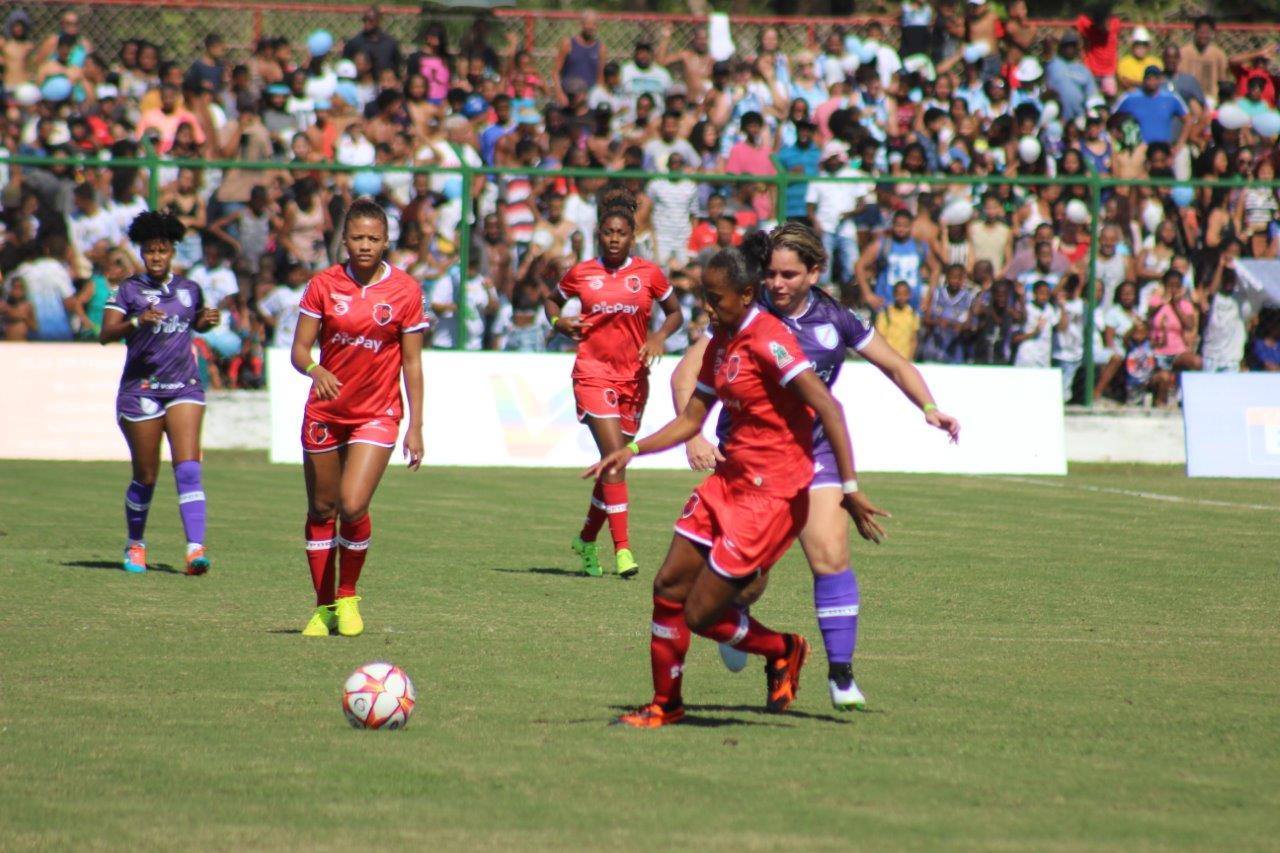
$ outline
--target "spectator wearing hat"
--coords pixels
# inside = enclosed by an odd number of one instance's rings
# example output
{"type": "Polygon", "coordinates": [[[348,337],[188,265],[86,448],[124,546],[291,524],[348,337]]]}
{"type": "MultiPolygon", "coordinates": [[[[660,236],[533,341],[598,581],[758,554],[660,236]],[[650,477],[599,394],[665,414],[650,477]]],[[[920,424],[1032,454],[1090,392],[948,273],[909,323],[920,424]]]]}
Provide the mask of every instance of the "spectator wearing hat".
{"type": "Polygon", "coordinates": [[[1132,32],[1130,42],[1130,52],[1119,59],[1116,72],[1120,92],[1129,92],[1142,86],[1146,70],[1152,66],[1163,71],[1163,64],[1161,59],[1153,54],[1151,48],[1152,37],[1150,32],[1145,26],[1138,26],[1132,32]]]}
{"type": "Polygon", "coordinates": [[[352,59],[359,54],[365,54],[371,62],[375,73],[380,73],[387,68],[399,72],[402,60],[400,48],[396,40],[381,28],[381,12],[377,6],[369,6],[362,15],[362,30],[347,41],[343,50],[343,56],[348,59],[352,59]]]}
{"type": "MultiPolygon", "coordinates": [[[[855,263],[859,254],[854,217],[862,212],[872,189],[871,183],[844,181],[830,183],[815,181],[809,183],[805,199],[810,219],[821,238],[828,257],[826,280],[842,290],[853,280],[855,263]]],[[[822,147],[821,174],[834,178],[850,178],[863,176],[862,171],[850,167],[846,145],[842,142],[834,140],[822,147]]]]}
{"type": "Polygon", "coordinates": [[[1178,120],[1188,115],[1188,109],[1181,99],[1164,85],[1163,70],[1155,65],[1148,65],[1143,75],[1141,88],[1123,97],[1115,108],[1115,112],[1131,115],[1138,124],[1143,142],[1149,145],[1153,143],[1166,143],[1179,150],[1185,142],[1190,130],[1190,124],[1183,121],[1181,131],[1175,135],[1178,120]]]}
{"type": "Polygon", "coordinates": [[[1071,122],[1084,114],[1089,99],[1099,93],[1096,79],[1080,58],[1080,35],[1074,31],[1067,31],[1058,43],[1058,55],[1048,62],[1045,68],[1045,86],[1057,94],[1063,123],[1071,122]]]}

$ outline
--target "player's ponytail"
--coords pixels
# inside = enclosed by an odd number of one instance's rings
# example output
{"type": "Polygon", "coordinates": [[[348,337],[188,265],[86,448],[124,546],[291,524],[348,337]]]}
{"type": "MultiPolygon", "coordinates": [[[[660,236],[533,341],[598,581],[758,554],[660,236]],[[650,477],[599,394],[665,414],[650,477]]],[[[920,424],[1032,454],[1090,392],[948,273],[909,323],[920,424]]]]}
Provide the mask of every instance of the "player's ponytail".
{"type": "Polygon", "coordinates": [[[724,274],[730,286],[740,294],[754,294],[765,269],[771,249],[768,235],[758,231],[750,234],[745,238],[740,246],[723,249],[716,253],[707,264],[707,269],[714,269],[724,274]]]}
{"type": "Polygon", "coordinates": [[[623,218],[633,231],[637,225],[635,219],[638,203],[633,193],[624,187],[615,185],[604,189],[598,199],[598,225],[602,226],[610,218],[623,218]]]}

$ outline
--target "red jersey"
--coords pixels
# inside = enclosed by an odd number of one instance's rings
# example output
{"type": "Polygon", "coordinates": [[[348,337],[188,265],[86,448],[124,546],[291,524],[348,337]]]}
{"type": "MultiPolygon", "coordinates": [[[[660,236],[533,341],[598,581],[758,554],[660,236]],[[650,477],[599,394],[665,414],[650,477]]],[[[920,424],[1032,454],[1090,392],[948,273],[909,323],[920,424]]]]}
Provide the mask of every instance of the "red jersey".
{"type": "Polygon", "coordinates": [[[646,260],[630,256],[621,267],[610,272],[598,258],[577,263],[559,282],[559,291],[565,300],[576,296],[582,304],[583,336],[572,373],[573,379],[634,380],[648,371],[640,362],[639,351],[647,336],[653,301],[665,300],[672,290],[661,268],[646,260]]]}
{"type": "Polygon", "coordinates": [[[337,399],[321,401],[312,394],[306,407],[312,417],[337,423],[351,423],[386,417],[401,419],[403,407],[400,389],[401,353],[400,334],[425,330],[429,326],[426,303],[418,283],[403,271],[385,263],[383,273],[366,287],[356,282],[344,265],[335,265],[316,274],[307,285],[299,306],[300,313],[320,320],[320,364],[343,382],[337,399]]]}
{"type": "Polygon", "coordinates": [[[718,397],[729,414],[729,431],[722,450],[727,460],[717,467],[717,472],[727,480],[775,495],[790,496],[808,487],[813,477],[812,444],[814,415],[799,398],[783,386],[812,366],[787,325],[769,313],[753,306],[737,332],[731,338],[717,332],[705,353],[697,383],[699,392],[718,397]]]}

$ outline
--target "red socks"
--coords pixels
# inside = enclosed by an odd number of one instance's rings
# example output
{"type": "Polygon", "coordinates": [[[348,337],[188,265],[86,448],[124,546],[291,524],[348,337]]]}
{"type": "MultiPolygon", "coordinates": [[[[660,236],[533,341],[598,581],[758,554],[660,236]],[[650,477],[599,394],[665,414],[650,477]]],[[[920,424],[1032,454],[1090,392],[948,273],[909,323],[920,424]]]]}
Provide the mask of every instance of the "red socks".
{"type": "Polygon", "coordinates": [[[784,635],[764,626],[749,615],[735,607],[729,607],[719,621],[699,634],[720,643],[725,643],[747,653],[764,656],[767,660],[783,657],[787,652],[786,639],[784,635]]]}
{"type": "Polygon", "coordinates": [[[356,585],[365,561],[371,538],[371,517],[366,514],[356,521],[343,521],[339,527],[337,543],[340,556],[339,573],[338,597],[347,597],[355,595],[356,585]]]}
{"type": "Polygon", "coordinates": [[[594,542],[607,517],[603,493],[603,483],[599,479],[595,483],[589,508],[583,527],[580,533],[580,538],[585,542],[594,542]]]}
{"type": "Polygon", "coordinates": [[[682,704],[681,688],[684,660],[690,644],[691,634],[685,623],[683,604],[670,601],[655,595],[653,599],[653,610],[651,632],[651,661],[654,686],[654,703],[669,707],[682,704]]]}
{"type": "Polygon", "coordinates": [[[336,525],[335,519],[316,520],[308,514],[304,529],[306,553],[315,591],[317,606],[334,604],[335,565],[337,554],[335,537],[336,525]]]}
{"type": "Polygon", "coordinates": [[[615,551],[629,548],[628,517],[628,490],[627,485],[625,481],[617,483],[602,483],[601,487],[611,535],[614,543],[615,551]]]}

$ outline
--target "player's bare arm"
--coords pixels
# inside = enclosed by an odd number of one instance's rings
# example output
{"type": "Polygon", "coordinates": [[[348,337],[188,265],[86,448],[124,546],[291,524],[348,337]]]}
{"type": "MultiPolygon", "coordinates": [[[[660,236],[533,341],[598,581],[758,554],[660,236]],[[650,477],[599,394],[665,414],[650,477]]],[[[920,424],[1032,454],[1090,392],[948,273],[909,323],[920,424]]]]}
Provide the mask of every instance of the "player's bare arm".
{"type": "Polygon", "coordinates": [[[409,469],[415,471],[419,468],[424,455],[423,426],[423,373],[421,356],[424,336],[421,331],[401,333],[401,358],[403,378],[408,400],[409,420],[402,450],[409,469]]]}
{"type": "MultiPolygon", "coordinates": [[[[698,372],[706,350],[710,341],[710,337],[703,337],[692,345],[684,354],[672,374],[671,387],[674,410],[678,412],[683,410],[695,392],[698,372]]],[[[713,470],[718,462],[724,461],[724,457],[717,446],[709,441],[700,433],[687,441],[685,447],[690,470],[713,470]]]]}
{"type": "Polygon", "coordinates": [[[335,400],[339,394],[342,383],[335,375],[313,360],[312,351],[318,337],[320,328],[320,319],[303,314],[298,319],[291,354],[291,363],[298,372],[311,377],[318,400],[335,400]]]}
{"type": "Polygon", "coordinates": [[[715,398],[701,392],[696,392],[682,411],[671,421],[656,432],[627,446],[614,451],[603,458],[583,474],[583,479],[595,478],[604,473],[611,473],[624,468],[635,455],[660,452],[683,442],[700,432],[715,398]]]}

